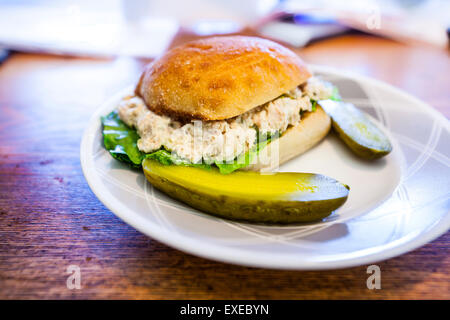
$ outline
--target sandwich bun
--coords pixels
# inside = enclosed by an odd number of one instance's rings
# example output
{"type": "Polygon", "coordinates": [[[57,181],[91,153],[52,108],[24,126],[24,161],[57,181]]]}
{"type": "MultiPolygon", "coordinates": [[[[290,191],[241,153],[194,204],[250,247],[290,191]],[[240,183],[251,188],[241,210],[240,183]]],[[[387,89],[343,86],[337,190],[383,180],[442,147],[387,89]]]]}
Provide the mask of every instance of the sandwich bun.
{"type": "Polygon", "coordinates": [[[264,171],[269,172],[276,168],[280,165],[305,152],[314,146],[326,136],[330,130],[331,126],[331,119],[318,104],[315,112],[308,112],[303,115],[301,121],[296,125],[289,128],[282,135],[279,139],[275,140],[269,144],[265,152],[263,148],[259,155],[256,163],[241,169],[247,171],[264,171]],[[279,146],[272,146],[277,143],[279,146]]]}
{"type": "Polygon", "coordinates": [[[256,37],[234,36],[227,36],[202,39],[186,43],[169,51],[149,65],[143,73],[136,89],[136,94],[144,100],[148,108],[156,113],[187,120],[221,120],[235,117],[276,98],[306,81],[311,75],[303,61],[294,53],[288,49],[274,42],[256,37]]]}

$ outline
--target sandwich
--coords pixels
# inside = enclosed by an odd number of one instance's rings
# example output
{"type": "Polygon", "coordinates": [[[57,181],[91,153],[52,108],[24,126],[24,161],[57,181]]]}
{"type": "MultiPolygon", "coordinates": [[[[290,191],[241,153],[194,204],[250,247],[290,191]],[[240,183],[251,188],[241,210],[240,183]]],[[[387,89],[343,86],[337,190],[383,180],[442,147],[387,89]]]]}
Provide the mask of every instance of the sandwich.
{"type": "Polygon", "coordinates": [[[333,98],[337,91],[332,85],[312,76],[305,64],[296,54],[284,47],[271,41],[254,37],[231,36],[209,38],[190,42],[171,50],[149,65],[142,74],[133,95],[124,97],[118,108],[118,116],[128,126],[135,129],[140,137],[136,147],[149,158],[195,166],[217,167],[221,173],[227,174],[237,170],[270,170],[311,148],[326,136],[331,126],[330,118],[317,103],[318,100],[333,98]],[[267,152],[261,152],[266,148],[276,140],[276,147],[267,152]]]}

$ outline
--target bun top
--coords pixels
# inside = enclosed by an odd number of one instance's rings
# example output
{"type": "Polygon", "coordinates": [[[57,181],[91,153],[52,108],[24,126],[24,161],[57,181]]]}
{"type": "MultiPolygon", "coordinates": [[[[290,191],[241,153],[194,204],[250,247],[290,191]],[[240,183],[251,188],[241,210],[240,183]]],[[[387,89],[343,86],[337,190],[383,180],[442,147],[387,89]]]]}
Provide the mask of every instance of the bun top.
{"type": "Polygon", "coordinates": [[[136,94],[142,97],[148,107],[156,113],[188,120],[196,119],[205,120],[221,120],[234,117],[276,98],[306,81],[311,75],[303,62],[296,54],[284,47],[271,41],[255,37],[232,36],[207,38],[186,43],[169,51],[149,65],[143,73],[136,89],[136,94]]]}

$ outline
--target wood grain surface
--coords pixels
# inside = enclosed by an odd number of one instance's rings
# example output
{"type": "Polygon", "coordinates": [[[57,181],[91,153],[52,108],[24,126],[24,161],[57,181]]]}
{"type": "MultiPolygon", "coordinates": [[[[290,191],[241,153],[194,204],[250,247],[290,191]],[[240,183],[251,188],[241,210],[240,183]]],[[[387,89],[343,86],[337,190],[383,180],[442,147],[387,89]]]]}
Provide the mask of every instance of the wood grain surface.
{"type": "MultiPolygon", "coordinates": [[[[410,253],[379,263],[382,273],[382,290],[366,289],[366,266],[348,269],[318,272],[281,271],[249,268],[225,264],[198,258],[170,248],[143,235],[114,216],[91,192],[81,172],[79,150],[81,135],[90,116],[103,101],[121,88],[136,81],[144,62],[126,58],[107,60],[73,58],[21,53],[14,53],[0,68],[0,298],[13,299],[113,298],[128,299],[335,299],[343,298],[358,299],[427,299],[450,298],[449,281],[450,259],[448,253],[450,233],[410,253]],[[79,265],[82,273],[80,290],[69,290],[66,286],[66,268],[72,264],[79,265]]],[[[299,52],[307,62],[333,66],[374,77],[394,85],[429,103],[448,118],[450,114],[450,63],[448,52],[424,47],[411,47],[384,39],[361,35],[348,35],[312,44],[299,52]]],[[[180,35],[174,43],[182,42],[190,37],[180,35]]]]}

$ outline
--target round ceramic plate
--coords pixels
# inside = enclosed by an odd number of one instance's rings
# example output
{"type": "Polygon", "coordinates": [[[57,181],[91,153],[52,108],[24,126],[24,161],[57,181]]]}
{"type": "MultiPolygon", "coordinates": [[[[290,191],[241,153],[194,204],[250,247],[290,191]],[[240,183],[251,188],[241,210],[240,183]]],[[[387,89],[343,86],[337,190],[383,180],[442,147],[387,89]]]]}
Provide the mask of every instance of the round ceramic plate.
{"type": "Polygon", "coordinates": [[[90,121],[82,139],[81,150],[81,162],[84,174],[92,190],[101,201],[120,218],[143,233],[172,247],[203,257],[225,262],[249,266],[285,269],[332,269],[368,264],[402,254],[429,242],[449,229],[450,223],[450,128],[448,120],[429,106],[389,85],[361,76],[353,75],[322,67],[314,67],[315,74],[336,85],[345,101],[351,102],[371,116],[388,134],[393,144],[393,152],[386,157],[375,162],[368,162],[355,157],[333,133],[311,150],[280,167],[280,171],[291,171],[321,173],[335,178],[351,187],[350,195],[346,203],[329,217],[320,222],[293,226],[267,226],[233,222],[210,216],[172,199],[154,188],[146,180],[142,172],[130,169],[112,158],[102,145],[100,116],[105,115],[117,107],[117,102],[130,88],[119,93],[99,108],[90,121]]]}

